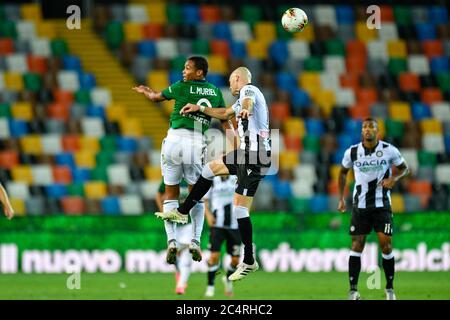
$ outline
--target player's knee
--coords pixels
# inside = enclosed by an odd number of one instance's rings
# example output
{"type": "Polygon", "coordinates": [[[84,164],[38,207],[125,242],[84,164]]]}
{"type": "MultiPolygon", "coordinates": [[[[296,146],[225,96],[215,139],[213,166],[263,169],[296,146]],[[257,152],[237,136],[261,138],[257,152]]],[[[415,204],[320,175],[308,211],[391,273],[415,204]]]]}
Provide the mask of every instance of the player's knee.
{"type": "Polygon", "coordinates": [[[239,257],[232,257],[230,264],[230,265],[232,268],[236,268],[239,263],[239,257]]]}
{"type": "Polygon", "coordinates": [[[210,266],[217,265],[219,261],[219,257],[217,255],[213,254],[212,253],[208,261],[208,266],[210,266]]]}
{"type": "Polygon", "coordinates": [[[362,252],[364,248],[364,242],[359,240],[355,240],[353,241],[352,242],[352,246],[351,250],[357,252],[362,252]]]}
{"type": "Polygon", "coordinates": [[[390,243],[386,243],[381,245],[381,249],[382,253],[386,255],[391,253],[392,251],[392,244],[390,243]]]}

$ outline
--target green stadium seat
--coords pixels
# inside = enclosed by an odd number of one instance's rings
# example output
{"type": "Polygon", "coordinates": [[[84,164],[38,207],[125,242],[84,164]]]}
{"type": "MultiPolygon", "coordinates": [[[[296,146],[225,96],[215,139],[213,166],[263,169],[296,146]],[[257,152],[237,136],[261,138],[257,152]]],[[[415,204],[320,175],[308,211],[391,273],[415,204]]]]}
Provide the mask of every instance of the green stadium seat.
{"type": "Polygon", "coordinates": [[[437,81],[440,88],[442,92],[450,92],[450,73],[439,73],[437,76],[437,81]]]}
{"type": "Polygon", "coordinates": [[[115,136],[107,135],[100,138],[100,144],[102,151],[115,151],[116,149],[116,138],[115,136]]]}
{"type": "Polygon", "coordinates": [[[295,213],[309,213],[310,208],[309,205],[309,199],[307,198],[299,198],[293,197],[289,199],[289,203],[291,210],[295,213]]]}
{"type": "Polygon", "coordinates": [[[124,39],[124,32],[122,23],[118,21],[112,21],[107,24],[107,25],[105,29],[106,41],[108,45],[111,49],[117,49],[123,41],[124,39]]]}
{"type": "Polygon", "coordinates": [[[90,91],[86,89],[79,89],[81,90],[77,90],[74,95],[75,101],[76,102],[83,105],[87,105],[91,104],[91,98],[90,91]]]}
{"type": "Polygon", "coordinates": [[[406,59],[400,58],[390,58],[388,64],[388,69],[390,73],[396,76],[398,76],[400,73],[408,71],[407,70],[407,63],[406,59]]]}
{"type": "Polygon", "coordinates": [[[69,53],[67,41],[63,39],[53,39],[50,44],[53,57],[54,56],[56,56],[61,57],[68,54],[69,53]]]}
{"type": "Polygon", "coordinates": [[[257,22],[258,22],[262,20],[262,11],[260,6],[246,4],[248,5],[242,5],[241,10],[240,19],[248,23],[252,26],[257,22]]]}
{"type": "Polygon", "coordinates": [[[409,25],[413,23],[412,18],[410,7],[406,6],[395,6],[393,11],[394,13],[395,20],[397,25],[409,25]]]}
{"type": "Polygon", "coordinates": [[[338,39],[337,39],[326,40],[325,45],[326,51],[328,55],[334,55],[345,56],[346,51],[345,50],[345,46],[342,40],[338,39]]]}
{"type": "Polygon", "coordinates": [[[9,103],[0,103],[0,118],[4,117],[9,118],[11,117],[11,107],[9,103]]]}
{"type": "Polygon", "coordinates": [[[192,53],[202,55],[209,55],[210,53],[210,49],[209,40],[197,39],[192,42],[192,53]]]}
{"type": "Polygon", "coordinates": [[[399,138],[403,136],[404,132],[404,124],[402,121],[398,121],[390,119],[387,119],[385,123],[386,127],[386,133],[388,137],[399,138]]]}
{"type": "Polygon", "coordinates": [[[309,151],[316,153],[319,153],[321,149],[320,138],[321,137],[310,135],[306,135],[303,139],[303,144],[304,150],[309,151]]]}
{"type": "Polygon", "coordinates": [[[39,74],[35,73],[27,73],[23,75],[23,79],[24,83],[26,89],[30,91],[36,92],[40,90],[42,86],[42,82],[41,77],[39,74]]]}
{"type": "Polygon", "coordinates": [[[419,166],[430,167],[435,167],[437,163],[437,157],[435,153],[428,152],[423,150],[419,150],[418,153],[419,166]]]}
{"type": "Polygon", "coordinates": [[[74,183],[67,185],[67,191],[68,195],[73,196],[79,196],[84,197],[85,194],[84,191],[83,183],[74,183]]]}
{"type": "Polygon", "coordinates": [[[170,63],[171,65],[171,71],[181,71],[185,68],[184,67],[186,61],[186,57],[184,56],[179,56],[174,58],[172,58],[170,63]]]}
{"type": "Polygon", "coordinates": [[[304,70],[307,71],[314,71],[319,72],[323,71],[323,61],[321,57],[317,56],[312,56],[310,57],[309,57],[304,60],[304,70]]]}
{"type": "Polygon", "coordinates": [[[103,165],[98,165],[93,169],[91,171],[91,179],[95,181],[101,181],[108,182],[107,165],[105,165],[101,164],[103,165]]]}
{"type": "Polygon", "coordinates": [[[97,166],[106,166],[112,164],[114,161],[114,151],[108,150],[104,151],[101,151],[96,154],[96,160],[97,166]]]}
{"type": "Polygon", "coordinates": [[[14,21],[5,20],[5,21],[0,20],[0,37],[11,38],[13,39],[17,39],[17,32],[16,25],[14,21]]]}
{"type": "Polygon", "coordinates": [[[183,22],[182,10],[180,5],[171,3],[166,6],[166,10],[167,20],[168,21],[173,24],[179,24],[183,22]]]}

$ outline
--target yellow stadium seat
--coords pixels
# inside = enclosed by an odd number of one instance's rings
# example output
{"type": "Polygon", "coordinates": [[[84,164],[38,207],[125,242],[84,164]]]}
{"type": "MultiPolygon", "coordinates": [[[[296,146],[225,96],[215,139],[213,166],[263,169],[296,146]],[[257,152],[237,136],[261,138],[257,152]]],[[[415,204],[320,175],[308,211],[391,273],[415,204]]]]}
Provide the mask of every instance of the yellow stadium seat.
{"type": "Polygon", "coordinates": [[[424,134],[432,133],[439,134],[443,135],[442,122],[437,119],[422,119],[420,123],[420,127],[423,135],[424,134]]]}
{"type": "Polygon", "coordinates": [[[265,41],[270,43],[277,39],[275,25],[273,22],[265,21],[259,21],[261,22],[257,22],[254,26],[254,30],[255,38],[258,40],[265,41]]]}
{"type": "Polygon", "coordinates": [[[260,59],[267,59],[268,57],[268,43],[267,41],[259,40],[251,40],[247,42],[247,52],[249,57],[260,59]]]}
{"type": "Polygon", "coordinates": [[[143,39],[143,30],[142,25],[141,23],[129,22],[125,22],[123,26],[125,37],[125,39],[129,42],[135,42],[139,41],[143,39]]]}
{"type": "Polygon", "coordinates": [[[412,117],[411,116],[411,111],[409,103],[397,101],[398,102],[393,102],[389,104],[389,111],[390,117],[394,120],[405,121],[403,122],[411,121],[412,117]]]}
{"type": "Polygon", "coordinates": [[[39,4],[35,3],[37,4],[22,4],[20,9],[21,11],[22,18],[25,20],[41,20],[42,18],[41,8],[39,4]]]}
{"type": "Polygon", "coordinates": [[[279,156],[280,156],[280,167],[283,169],[294,169],[299,163],[299,155],[297,151],[282,151],[279,156]]]}
{"type": "Polygon", "coordinates": [[[301,32],[298,32],[294,34],[294,39],[300,40],[304,40],[308,42],[311,42],[315,40],[314,33],[314,28],[312,24],[310,22],[305,29],[301,32]]]}
{"type": "Polygon", "coordinates": [[[120,104],[112,104],[106,108],[106,112],[107,118],[109,121],[118,121],[127,117],[126,112],[126,110],[124,106],[120,104]]]}
{"type": "Polygon", "coordinates": [[[35,24],[37,35],[42,38],[44,38],[53,39],[57,37],[57,33],[55,25],[52,22],[48,21],[37,21],[35,24]]]}
{"type": "Polygon", "coordinates": [[[228,68],[227,63],[224,57],[219,55],[213,55],[209,56],[208,61],[210,71],[214,73],[218,73],[224,75],[228,73],[228,68]]]}
{"type": "MultiPolygon", "coordinates": [[[[334,164],[330,166],[330,180],[337,181],[339,174],[341,166],[340,164],[334,164]]],[[[354,174],[352,168],[347,174],[347,184],[349,184],[353,182],[354,180],[354,174]]]]}
{"type": "Polygon", "coordinates": [[[369,29],[367,26],[366,21],[359,21],[357,22],[356,23],[356,35],[357,39],[362,40],[360,41],[367,42],[378,38],[378,34],[376,29],[369,29]]]}
{"type": "Polygon", "coordinates": [[[290,135],[299,136],[297,137],[303,138],[305,135],[306,131],[303,119],[297,118],[290,118],[285,121],[283,125],[285,134],[290,135]]]}
{"type": "Polygon", "coordinates": [[[166,4],[164,3],[151,3],[146,6],[149,19],[151,22],[160,23],[166,23],[167,21],[166,8],[166,4]]]}
{"type": "Polygon", "coordinates": [[[23,199],[11,197],[10,200],[11,206],[13,207],[15,216],[24,216],[26,213],[26,209],[25,204],[23,199]]]}
{"type": "Polygon", "coordinates": [[[33,183],[32,171],[29,165],[19,165],[12,168],[11,172],[13,180],[17,182],[24,182],[29,184],[33,183]]]}
{"type": "Polygon", "coordinates": [[[378,123],[378,135],[379,139],[384,139],[386,132],[385,123],[383,119],[381,118],[376,118],[376,119],[378,123]]]}
{"type": "Polygon", "coordinates": [[[6,88],[11,89],[17,91],[22,91],[24,87],[23,78],[21,74],[17,73],[5,72],[4,75],[4,79],[6,88]]]}
{"type": "Polygon", "coordinates": [[[298,82],[300,87],[312,94],[317,91],[320,91],[321,89],[320,73],[314,72],[303,72],[299,75],[298,82]]]}
{"type": "Polygon", "coordinates": [[[96,163],[95,158],[95,153],[92,152],[87,150],[82,150],[84,151],[78,151],[74,153],[75,162],[78,167],[91,168],[91,169],[95,167],[96,163]]]}
{"type": "Polygon", "coordinates": [[[392,211],[395,213],[403,213],[405,210],[404,199],[402,195],[398,193],[391,193],[391,203],[392,211]]]}
{"type": "Polygon", "coordinates": [[[328,117],[331,113],[333,107],[336,103],[336,99],[335,96],[334,91],[330,90],[323,90],[319,91],[316,91],[316,93],[312,95],[314,100],[319,106],[324,113],[324,115],[328,117]]]}
{"type": "Polygon", "coordinates": [[[166,100],[161,102],[162,105],[165,113],[167,114],[165,115],[169,115],[173,112],[174,108],[174,102],[172,101],[168,101],[166,100]]]}
{"type": "Polygon", "coordinates": [[[392,41],[388,41],[387,45],[389,58],[390,57],[397,57],[406,58],[407,56],[407,50],[406,46],[405,41],[401,40],[394,40],[392,41]]]}
{"type": "Polygon", "coordinates": [[[30,121],[33,119],[33,111],[31,103],[25,102],[17,102],[12,105],[11,109],[11,113],[14,118],[23,120],[30,121]]]}
{"type": "Polygon", "coordinates": [[[41,140],[41,136],[39,135],[28,135],[20,138],[20,144],[23,152],[29,154],[35,155],[39,155],[42,154],[43,150],[41,140]]]}
{"type": "Polygon", "coordinates": [[[105,183],[101,181],[88,181],[90,182],[85,182],[84,187],[85,194],[87,198],[97,199],[101,199],[107,195],[107,188],[105,183]]]}
{"type": "Polygon", "coordinates": [[[160,181],[162,177],[160,166],[146,166],[144,170],[146,179],[152,181],[160,181]]]}
{"type": "Polygon", "coordinates": [[[162,90],[168,87],[169,85],[168,72],[165,70],[153,70],[155,71],[150,71],[147,76],[147,82],[149,87],[155,90],[162,90]]]}
{"type": "Polygon", "coordinates": [[[100,152],[100,146],[98,138],[93,136],[81,136],[79,140],[80,146],[81,151],[88,151],[92,153],[97,153],[99,150],[100,152]]]}
{"type": "Polygon", "coordinates": [[[142,135],[142,131],[141,124],[139,119],[129,118],[128,118],[119,122],[120,129],[123,135],[128,136],[141,137],[142,135]]]}

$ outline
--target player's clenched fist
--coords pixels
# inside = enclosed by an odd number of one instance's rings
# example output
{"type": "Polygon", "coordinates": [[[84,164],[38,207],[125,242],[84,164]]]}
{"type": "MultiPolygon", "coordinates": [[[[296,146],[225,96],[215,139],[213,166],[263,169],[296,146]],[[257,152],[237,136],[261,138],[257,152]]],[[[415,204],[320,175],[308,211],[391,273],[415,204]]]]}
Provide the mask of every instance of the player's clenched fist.
{"type": "Polygon", "coordinates": [[[183,115],[189,113],[191,113],[199,111],[199,106],[194,104],[188,103],[180,110],[180,114],[183,115]]]}

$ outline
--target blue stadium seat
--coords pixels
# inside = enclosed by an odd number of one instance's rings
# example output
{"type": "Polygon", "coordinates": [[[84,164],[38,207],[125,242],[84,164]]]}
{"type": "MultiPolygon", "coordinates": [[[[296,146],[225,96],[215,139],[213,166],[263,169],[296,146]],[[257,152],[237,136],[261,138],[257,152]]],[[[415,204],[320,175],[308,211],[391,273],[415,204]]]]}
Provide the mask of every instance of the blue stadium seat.
{"type": "Polygon", "coordinates": [[[221,87],[226,86],[226,82],[223,76],[219,74],[213,73],[208,73],[207,77],[206,78],[208,81],[218,87],[221,87]]]}
{"type": "Polygon", "coordinates": [[[349,134],[351,135],[357,132],[359,137],[360,134],[362,129],[362,122],[361,120],[347,119],[348,120],[344,122],[344,132],[349,134]]]}
{"type": "Polygon", "coordinates": [[[273,189],[275,193],[275,197],[280,200],[286,200],[291,197],[293,196],[291,188],[291,184],[290,181],[283,180],[279,180],[273,184],[273,189]]]}
{"type": "Polygon", "coordinates": [[[189,24],[196,24],[200,22],[200,14],[198,5],[184,5],[182,8],[182,14],[184,21],[184,23],[189,24]]]}
{"type": "Polygon", "coordinates": [[[247,55],[246,46],[245,42],[239,41],[231,41],[230,44],[230,52],[232,57],[235,58],[241,59],[246,57],[247,55]]]}
{"type": "Polygon", "coordinates": [[[105,109],[105,108],[101,106],[89,105],[86,109],[86,115],[90,117],[98,117],[104,119],[102,120],[106,120],[105,109]]]}
{"type": "Polygon", "coordinates": [[[324,212],[328,210],[328,199],[327,195],[323,194],[315,194],[310,200],[310,208],[312,213],[319,213],[324,212]]]}
{"type": "Polygon", "coordinates": [[[428,40],[432,40],[436,39],[436,36],[435,27],[433,24],[429,23],[422,23],[416,25],[416,29],[418,37],[419,40],[422,41],[428,40]]]}
{"type": "Polygon", "coordinates": [[[121,212],[120,209],[119,199],[117,197],[113,196],[109,196],[104,198],[101,200],[101,205],[103,213],[107,215],[120,215],[121,212]]]}
{"type": "Polygon", "coordinates": [[[284,65],[287,60],[289,56],[287,45],[286,41],[280,40],[274,42],[270,45],[269,52],[270,57],[274,62],[280,66],[284,65]]]}
{"type": "Polygon", "coordinates": [[[443,57],[437,57],[431,58],[430,63],[430,69],[433,74],[436,74],[450,71],[449,66],[449,58],[445,56],[441,56],[443,57]]]}
{"type": "Polygon", "coordinates": [[[180,71],[170,71],[169,74],[169,83],[172,84],[183,79],[182,74],[180,71]]]}
{"type": "Polygon", "coordinates": [[[448,16],[447,9],[443,6],[431,6],[429,9],[428,15],[429,17],[429,21],[435,24],[447,24],[449,20],[448,21],[448,16]]]}
{"type": "Polygon", "coordinates": [[[309,106],[311,101],[310,100],[309,94],[304,90],[297,88],[291,91],[291,101],[292,105],[295,109],[308,107],[309,106]]]}
{"type": "Polygon", "coordinates": [[[56,164],[61,166],[64,165],[68,166],[71,168],[75,168],[76,166],[74,158],[73,153],[69,152],[63,152],[65,153],[60,153],[55,155],[55,160],[56,164]]]}
{"type": "Polygon", "coordinates": [[[27,122],[23,120],[10,118],[8,120],[10,135],[13,137],[21,137],[27,134],[29,130],[28,129],[27,122]]]}
{"type": "Polygon", "coordinates": [[[276,75],[276,83],[278,88],[286,91],[291,92],[298,88],[297,81],[297,80],[295,76],[288,72],[278,72],[276,75]]]}
{"type": "Polygon", "coordinates": [[[445,143],[445,147],[447,155],[448,154],[450,154],[450,135],[446,135],[444,139],[445,143]]]}
{"type": "Polygon", "coordinates": [[[145,40],[137,43],[137,50],[139,55],[148,58],[154,58],[156,55],[156,50],[154,41],[146,40],[145,40]]]}
{"type": "Polygon", "coordinates": [[[354,16],[354,11],[352,7],[353,6],[343,5],[339,5],[335,7],[336,12],[336,16],[338,24],[354,24],[355,19],[354,16]]]}
{"type": "Polygon", "coordinates": [[[232,36],[231,31],[229,25],[229,23],[225,22],[218,22],[220,23],[216,23],[213,27],[213,35],[215,39],[227,40],[230,41],[232,40],[232,36]]]}
{"type": "Polygon", "coordinates": [[[70,70],[80,72],[82,71],[81,62],[80,58],[77,56],[69,55],[65,55],[67,56],[63,56],[62,60],[63,64],[63,68],[66,70],[70,70]]]}
{"type": "Polygon", "coordinates": [[[339,164],[341,163],[344,156],[344,154],[346,150],[345,148],[340,148],[334,153],[332,159],[334,164],[339,164]]]}
{"type": "Polygon", "coordinates": [[[433,115],[431,115],[431,111],[428,105],[420,102],[414,102],[411,107],[411,111],[413,119],[417,120],[421,120],[425,118],[429,118],[433,115]]]}
{"type": "Polygon", "coordinates": [[[320,136],[325,133],[325,129],[323,121],[318,119],[314,119],[310,118],[312,119],[306,119],[305,122],[305,127],[308,135],[320,136]]]}
{"type": "Polygon", "coordinates": [[[67,187],[66,185],[62,184],[52,184],[45,187],[46,191],[47,197],[52,198],[60,199],[68,194],[67,187]]]}
{"type": "Polygon", "coordinates": [[[96,79],[94,74],[84,72],[79,75],[79,81],[81,89],[85,89],[90,90],[96,87],[96,79]]]}
{"type": "Polygon", "coordinates": [[[138,148],[138,144],[136,139],[132,137],[128,137],[120,136],[116,138],[116,142],[117,148],[119,151],[128,152],[137,152],[138,148]]]}
{"type": "Polygon", "coordinates": [[[89,169],[88,168],[84,168],[72,167],[72,172],[73,182],[77,182],[82,183],[89,181],[91,177],[91,173],[89,169]]]}
{"type": "Polygon", "coordinates": [[[353,139],[352,135],[345,133],[341,133],[343,134],[339,134],[337,137],[338,148],[343,149],[349,148],[353,143],[353,139]]]}

